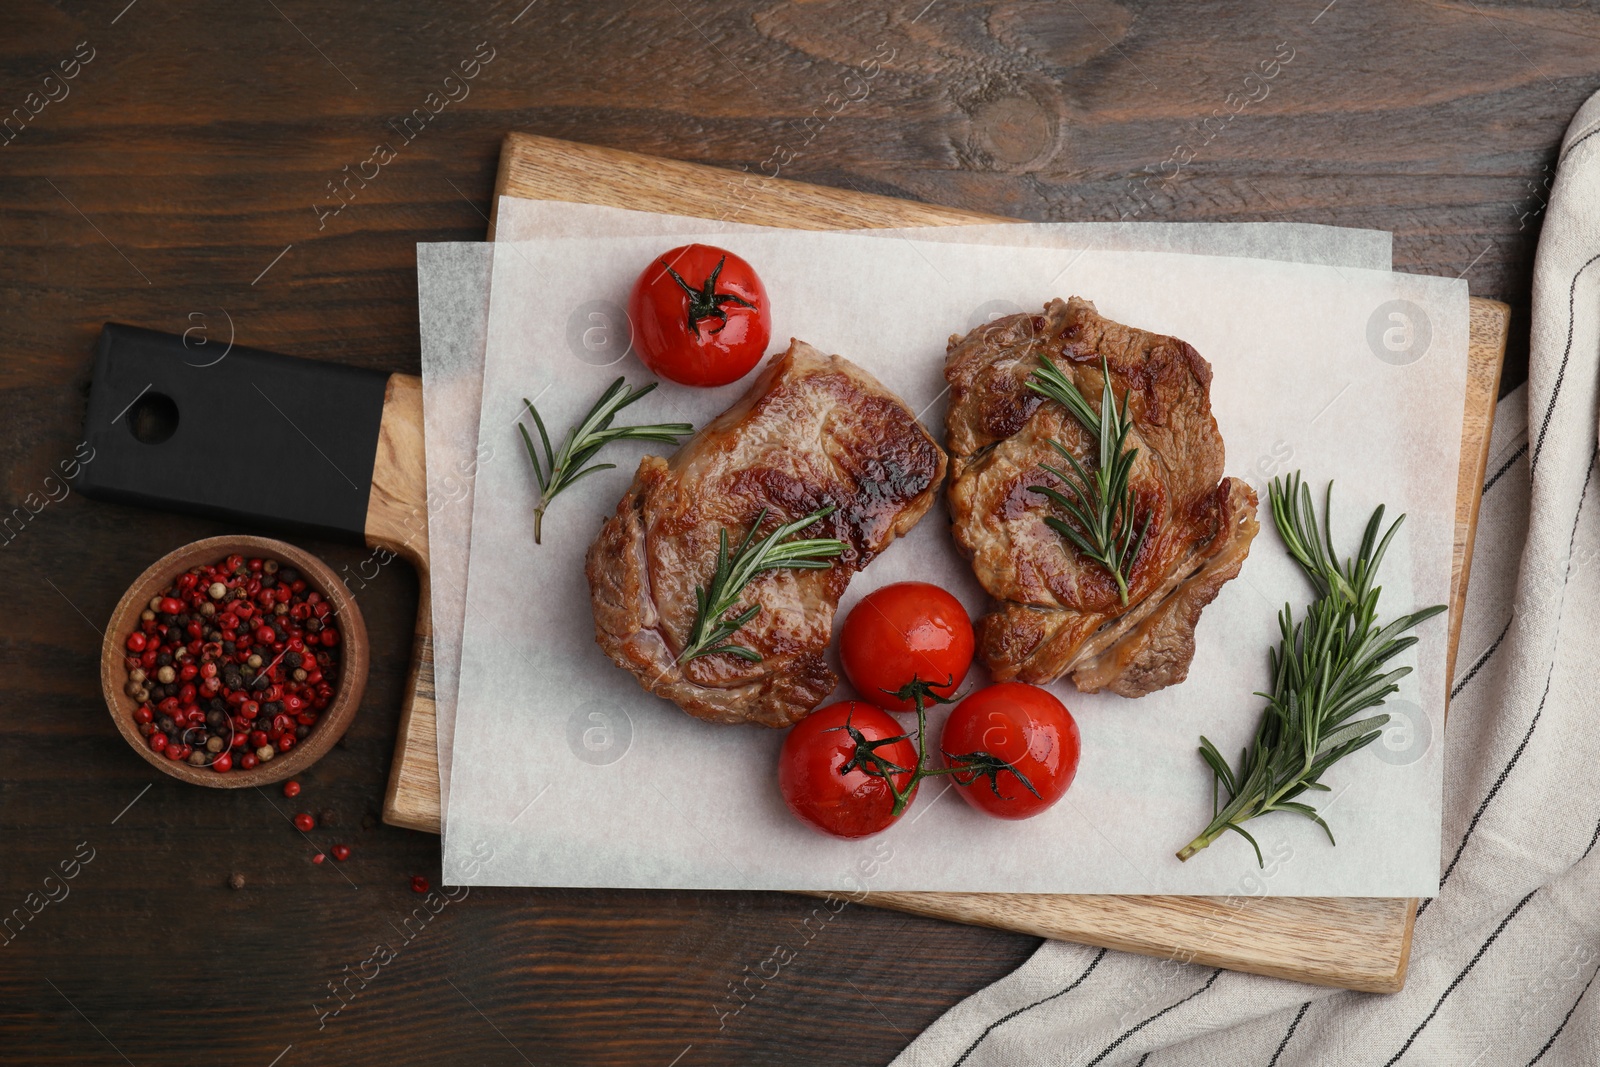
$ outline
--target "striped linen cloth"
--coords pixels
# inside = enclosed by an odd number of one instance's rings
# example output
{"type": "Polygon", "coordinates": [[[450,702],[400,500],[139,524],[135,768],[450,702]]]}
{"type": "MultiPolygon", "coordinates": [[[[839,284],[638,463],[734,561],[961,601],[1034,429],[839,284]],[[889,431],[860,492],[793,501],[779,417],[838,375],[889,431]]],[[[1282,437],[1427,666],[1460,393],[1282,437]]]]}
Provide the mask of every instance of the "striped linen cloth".
{"type": "Polygon", "coordinates": [[[1565,138],[1534,269],[1530,381],[1500,403],[1493,435],[1449,719],[1441,890],[1419,906],[1408,979],[1403,993],[1378,995],[1341,991],[1049,941],[1019,970],[954,1007],[902,1052],[893,1067],[1261,1065],[1467,1065],[1600,1064],[1600,990],[1590,990],[1600,969],[1600,660],[1600,485],[1595,478],[1600,357],[1600,98],[1598,93],[1579,112],[1565,138]]]}

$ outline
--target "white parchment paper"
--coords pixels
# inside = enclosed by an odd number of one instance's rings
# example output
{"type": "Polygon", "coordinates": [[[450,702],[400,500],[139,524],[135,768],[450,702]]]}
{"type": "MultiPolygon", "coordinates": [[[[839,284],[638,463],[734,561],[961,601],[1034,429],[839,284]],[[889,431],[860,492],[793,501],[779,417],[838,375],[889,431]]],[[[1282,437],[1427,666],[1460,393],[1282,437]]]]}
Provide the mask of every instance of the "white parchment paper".
{"type": "MultiPolygon", "coordinates": [[[[722,233],[717,241],[758,265],[775,300],[775,338],[796,336],[861,363],[939,430],[944,342],[996,299],[1031,308],[1070,292],[1093,299],[1108,317],[1190,340],[1213,364],[1213,408],[1228,446],[1229,472],[1248,477],[1299,467],[1337,482],[1335,533],[1350,540],[1379,501],[1411,515],[1384,568],[1387,614],[1447,600],[1466,360],[1467,287],[1461,282],[1331,267],[1148,253],[982,246],[817,233],[722,233]]],[[[534,482],[523,464],[494,461],[479,465],[444,859],[445,878],[465,882],[474,845],[492,843],[496,884],[855,890],[872,842],[845,843],[815,834],[786,813],[773,781],[781,732],[705,725],[644,692],[594,646],[582,556],[599,523],[614,507],[646,446],[617,447],[618,470],[583,480],[549,512],[544,546],[530,543],[534,482]]],[[[1083,731],[1084,758],[1071,793],[1046,815],[1014,825],[990,820],[934,788],[883,838],[893,858],[873,864],[872,889],[1023,892],[1228,893],[1239,885],[1246,845],[1228,838],[1186,865],[1172,855],[1209,817],[1210,777],[1193,750],[1200,733],[1235,753],[1254,731],[1278,606],[1305,603],[1309,590],[1266,529],[1245,568],[1202,618],[1188,682],[1134,702],[1057,687],[1083,731]]],[[[1434,742],[1363,753],[1332,771],[1323,805],[1342,840],[1335,852],[1311,823],[1280,816],[1259,829],[1271,862],[1264,892],[1300,895],[1429,895],[1437,883],[1445,625],[1442,617],[1428,624],[1396,706],[1416,708],[1411,732],[1434,742]]],[[[549,424],[565,428],[624,366],[597,366],[567,344],[576,311],[597,300],[621,304],[638,267],[661,249],[656,237],[502,242],[496,245],[479,441],[512,455],[522,396],[536,397],[549,424]]],[[[910,578],[939,582],[979,613],[985,602],[937,510],[853,583],[838,617],[872,587],[910,578]]],[[[739,385],[717,390],[661,389],[637,409],[643,418],[703,423],[739,395],[739,385]]]]}
{"type": "MultiPolygon", "coordinates": [[[[442,798],[449,792],[474,485],[478,463],[493,459],[496,448],[487,442],[480,453],[477,440],[488,311],[491,246],[482,242],[418,245],[419,312],[425,400],[438,760],[442,798]]],[[[860,231],[871,236],[1054,247],[1187,252],[1388,270],[1393,238],[1388,232],[1294,223],[1046,223],[860,231]]],[[[504,197],[498,207],[497,232],[502,240],[554,237],[686,234],[705,230],[759,232],[768,228],[585,204],[504,197]]],[[[590,314],[578,339],[593,361],[607,344],[616,344],[614,307],[590,314]]],[[[1003,299],[985,311],[991,317],[1012,310],[1003,299]]]]}

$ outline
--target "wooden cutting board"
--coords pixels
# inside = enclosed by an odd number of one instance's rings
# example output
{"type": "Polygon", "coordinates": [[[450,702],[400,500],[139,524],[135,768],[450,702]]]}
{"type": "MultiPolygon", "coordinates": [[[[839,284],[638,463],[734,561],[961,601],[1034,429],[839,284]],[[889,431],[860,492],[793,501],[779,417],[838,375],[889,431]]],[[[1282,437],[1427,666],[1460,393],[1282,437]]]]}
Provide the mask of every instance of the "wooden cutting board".
{"type": "MultiPolygon", "coordinates": [[[[1130,896],[895,892],[869,894],[866,903],[957,921],[1278,977],[1372,992],[1393,992],[1404,985],[1416,899],[1130,896]]],[[[587,203],[801,229],[917,226],[1014,220],[855,192],[757,176],[531,135],[510,134],[503,144],[496,194],[587,203]]],[[[1474,298],[1471,303],[1470,368],[1459,478],[1447,679],[1452,676],[1506,334],[1509,309],[1501,303],[1474,298]]],[[[404,710],[385,806],[386,822],[437,833],[441,824],[430,639],[425,602],[419,610],[415,691],[404,710]]],[[[380,453],[411,470],[422,470],[420,404],[405,409],[416,425],[392,426],[386,409],[380,453]]],[[[426,515],[423,496],[411,501],[391,501],[393,508],[426,515]]],[[[420,491],[414,477],[387,481],[420,491]]]]}

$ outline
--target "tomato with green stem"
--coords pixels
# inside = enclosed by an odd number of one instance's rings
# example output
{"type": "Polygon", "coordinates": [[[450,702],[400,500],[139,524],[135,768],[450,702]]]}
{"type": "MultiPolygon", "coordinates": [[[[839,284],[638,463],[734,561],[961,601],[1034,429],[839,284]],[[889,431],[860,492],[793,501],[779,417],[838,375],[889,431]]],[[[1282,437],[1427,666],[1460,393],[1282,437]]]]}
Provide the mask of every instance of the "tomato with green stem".
{"type": "Polygon", "coordinates": [[[689,386],[722,386],[742,378],[759,362],[771,338],[771,313],[765,288],[749,262],[731,252],[710,245],[692,244],[671,249],[657,258],[638,276],[629,298],[628,315],[633,328],[635,351],[651,371],[672,381],[689,386]]]}
{"type": "Polygon", "coordinates": [[[899,802],[903,794],[907,803],[915,791],[914,776],[919,754],[897,722],[881,708],[859,701],[845,701],[818,709],[792,727],[782,746],[778,771],[779,787],[787,805],[797,817],[820,831],[842,838],[862,838],[882,831],[898,819],[905,805],[899,802]]]}
{"type": "Polygon", "coordinates": [[[935,681],[929,690],[943,700],[951,697],[967,675],[976,645],[970,618],[961,603],[946,590],[925,582],[901,582],[882,587],[866,595],[848,614],[840,634],[840,658],[846,674],[863,697],[891,711],[912,711],[915,702],[901,692],[916,679],[935,681]]]}
{"type": "Polygon", "coordinates": [[[998,818],[1027,819],[1044,811],[1061,799],[1073,782],[1079,761],[1081,742],[1077,724],[1064,704],[1046,689],[1024,683],[1007,682],[990,685],[967,697],[951,711],[941,736],[941,750],[964,799],[976,809],[998,818]]]}

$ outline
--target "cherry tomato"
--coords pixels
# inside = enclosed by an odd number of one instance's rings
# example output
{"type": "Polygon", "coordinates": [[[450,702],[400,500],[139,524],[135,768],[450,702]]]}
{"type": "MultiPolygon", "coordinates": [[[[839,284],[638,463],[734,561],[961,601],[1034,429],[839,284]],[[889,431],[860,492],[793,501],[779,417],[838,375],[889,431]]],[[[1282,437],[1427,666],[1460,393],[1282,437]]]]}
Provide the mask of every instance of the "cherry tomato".
{"type": "Polygon", "coordinates": [[[633,325],[635,348],[643,362],[658,376],[689,386],[721,386],[742,378],[762,358],[771,336],[771,316],[766,291],[749,263],[737,255],[712,246],[693,244],[669,250],[646,267],[633,285],[627,313],[633,325]]]}
{"type": "MultiPolygon", "coordinates": [[[[839,770],[852,759],[856,744],[844,727],[847,721],[869,741],[903,737],[905,730],[884,710],[860,701],[845,701],[818,709],[792,727],[782,746],[778,772],[780,790],[791,811],[818,830],[842,838],[859,838],[878,833],[893,823],[893,794],[886,780],[856,767],[842,774],[839,770]]],[[[910,783],[917,756],[913,743],[907,738],[874,749],[887,762],[909,770],[894,776],[896,788],[903,789],[910,783]]]]}
{"type": "Polygon", "coordinates": [[[841,630],[840,655],[845,672],[856,689],[875,704],[896,711],[914,710],[914,702],[892,696],[915,678],[935,683],[934,692],[948,699],[967,675],[974,654],[974,634],[968,613],[954,596],[937,586],[916,581],[888,585],[869,594],[852,609],[841,630]]]}
{"type": "Polygon", "coordinates": [[[1011,770],[1001,769],[994,773],[955,774],[959,793],[974,807],[998,818],[1027,819],[1053,806],[1067,791],[1075,777],[1080,755],[1080,734],[1074,719],[1060,700],[1044,689],[1023,683],[1009,682],[990,685],[966,698],[951,711],[940,741],[948,766],[960,764],[949,756],[983,752],[1007,762],[1025,777],[1032,791],[1011,770]]]}

